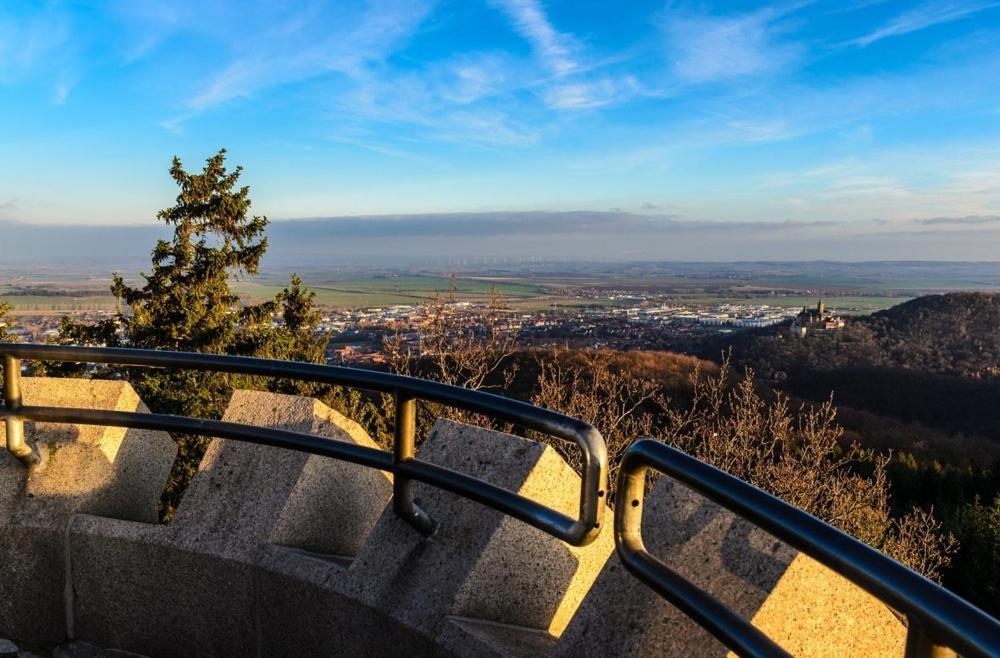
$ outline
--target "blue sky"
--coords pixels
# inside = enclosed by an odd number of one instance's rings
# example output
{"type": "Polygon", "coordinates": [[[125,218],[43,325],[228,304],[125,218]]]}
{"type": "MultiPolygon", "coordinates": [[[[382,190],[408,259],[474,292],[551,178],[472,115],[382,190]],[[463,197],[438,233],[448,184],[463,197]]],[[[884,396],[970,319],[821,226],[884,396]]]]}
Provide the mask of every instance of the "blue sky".
{"type": "Polygon", "coordinates": [[[960,230],[997,223],[1000,215],[1000,1],[946,0],[903,2],[837,0],[788,3],[492,0],[331,2],[244,0],[0,1],[0,219],[39,223],[147,223],[174,195],[166,170],[174,153],[193,168],[221,145],[245,168],[257,210],[274,219],[388,214],[517,211],[608,211],[689,222],[728,222],[775,227],[783,222],[879,231],[879,226],[960,230]]]}

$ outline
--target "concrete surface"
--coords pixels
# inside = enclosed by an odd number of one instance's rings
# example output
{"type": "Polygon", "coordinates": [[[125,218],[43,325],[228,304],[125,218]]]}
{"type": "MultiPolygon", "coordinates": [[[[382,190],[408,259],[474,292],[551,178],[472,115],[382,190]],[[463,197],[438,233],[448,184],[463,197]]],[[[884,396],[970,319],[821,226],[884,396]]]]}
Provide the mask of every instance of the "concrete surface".
{"type": "MultiPolygon", "coordinates": [[[[74,571],[74,625],[79,638],[148,655],[225,655],[253,653],[275,616],[260,605],[261,564],[290,562],[305,570],[320,568],[322,580],[343,570],[391,498],[391,482],[386,474],[332,459],[271,447],[214,439],[170,526],[151,528],[94,517],[78,516],[69,533],[74,571]],[[109,580],[104,567],[116,564],[117,577],[109,580]]],[[[261,392],[236,391],[223,420],[300,431],[376,447],[360,426],[312,399],[261,392]]],[[[302,614],[297,608],[288,615],[302,614]]]]}
{"type": "MultiPolygon", "coordinates": [[[[0,455],[0,634],[30,643],[57,642],[66,639],[64,591],[66,584],[65,534],[67,525],[75,513],[84,512],[117,518],[151,523],[157,520],[157,505],[176,453],[176,445],[166,433],[132,429],[26,422],[26,440],[42,455],[42,463],[29,473],[22,464],[4,451],[0,455]]],[[[23,382],[23,404],[148,412],[128,382],[70,379],[25,378],[23,382]]]]}
{"type": "MultiPolygon", "coordinates": [[[[445,618],[451,615],[544,630],[559,635],[613,549],[613,536],[608,532],[586,548],[571,547],[541,531],[481,505],[420,483],[414,484],[415,497],[440,526],[431,540],[424,540],[393,513],[384,514],[349,572],[363,575],[352,580],[351,593],[365,603],[388,612],[404,623],[432,636],[440,632],[445,618]]],[[[517,491],[567,514],[577,515],[580,479],[551,447],[510,435],[439,419],[417,454],[420,459],[483,479],[497,486],[517,491]]]]}
{"type": "MultiPolygon", "coordinates": [[[[906,630],[886,606],[838,575],[715,504],[663,476],[646,497],[644,516],[645,542],[650,553],[748,619],[795,656],[902,656],[906,630]]],[[[616,556],[610,560],[553,652],[552,656],[727,656],[725,647],[631,575],[616,556]]]]}
{"type": "MultiPolygon", "coordinates": [[[[268,448],[216,441],[169,528],[153,528],[90,516],[78,515],[69,531],[75,590],[73,617],[78,638],[151,656],[252,654],[369,656],[392,654],[404,645],[409,655],[481,655],[488,646],[499,655],[522,655],[526,647],[548,647],[561,632],[614,548],[610,532],[584,549],[571,548],[541,532],[470,501],[417,483],[414,493],[441,524],[429,540],[418,534],[387,506],[392,487],[384,474],[339,462],[268,448]],[[106,565],[115,565],[115,578],[109,578],[106,565]]],[[[418,452],[419,458],[510,488],[569,514],[577,514],[579,479],[552,448],[513,436],[440,420],[418,452]]],[[[369,442],[357,426],[311,400],[259,393],[238,392],[225,419],[323,433],[345,440],[369,442]]]]}
{"type": "Polygon", "coordinates": [[[547,655],[556,642],[556,638],[546,631],[459,617],[449,617],[437,639],[437,643],[439,655],[475,656],[479,658],[530,658],[547,655]]]}

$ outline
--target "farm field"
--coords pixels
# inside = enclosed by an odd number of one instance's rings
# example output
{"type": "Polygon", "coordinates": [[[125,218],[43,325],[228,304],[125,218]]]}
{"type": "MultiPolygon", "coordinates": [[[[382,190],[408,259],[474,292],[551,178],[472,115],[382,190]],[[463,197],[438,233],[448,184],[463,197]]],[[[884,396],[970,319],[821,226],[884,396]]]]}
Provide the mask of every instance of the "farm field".
{"type": "MultiPolygon", "coordinates": [[[[396,277],[356,277],[340,279],[306,279],[306,284],[316,295],[316,301],[321,306],[343,308],[366,307],[405,304],[416,304],[433,298],[435,294],[448,294],[453,283],[446,277],[400,276],[396,277]]],[[[234,287],[237,293],[253,304],[271,298],[284,289],[287,283],[277,276],[269,276],[253,281],[238,282],[234,287]]],[[[470,279],[462,278],[455,281],[455,298],[464,301],[482,301],[488,299],[493,282],[486,279],[470,279]]],[[[539,286],[529,283],[497,281],[496,286],[506,300],[514,303],[539,298],[545,293],[539,286]]]]}
{"type": "MultiPolygon", "coordinates": [[[[771,306],[785,308],[814,307],[818,300],[818,296],[797,295],[759,296],[750,298],[700,295],[689,297],[679,296],[677,300],[695,304],[713,304],[728,303],[771,306]]],[[[867,314],[886,309],[910,300],[909,296],[832,296],[834,297],[822,297],[826,307],[843,315],[867,314]]]]}
{"type": "MultiPolygon", "coordinates": [[[[844,314],[870,313],[902,303],[915,296],[900,285],[885,289],[869,288],[871,281],[846,289],[839,286],[817,287],[815,277],[802,277],[799,288],[782,278],[779,285],[768,286],[766,281],[754,279],[734,280],[716,276],[680,276],[668,274],[605,276],[581,273],[546,275],[467,275],[455,279],[455,299],[480,303],[488,299],[491,286],[495,285],[509,306],[526,311],[549,309],[571,310],[578,307],[631,305],[633,301],[612,298],[619,294],[653,295],[667,303],[706,304],[733,303],[787,307],[813,306],[821,295],[830,308],[844,314]]],[[[346,274],[315,271],[303,276],[306,284],[316,295],[317,305],[327,308],[365,308],[426,302],[438,294],[450,294],[452,280],[446,276],[407,274],[346,274]]],[[[117,301],[107,292],[109,281],[98,276],[56,277],[34,276],[0,277],[0,302],[10,303],[15,314],[29,315],[114,310],[117,301]]],[[[235,282],[234,289],[247,303],[258,303],[272,298],[288,285],[288,273],[267,272],[253,279],[235,282]]]]}

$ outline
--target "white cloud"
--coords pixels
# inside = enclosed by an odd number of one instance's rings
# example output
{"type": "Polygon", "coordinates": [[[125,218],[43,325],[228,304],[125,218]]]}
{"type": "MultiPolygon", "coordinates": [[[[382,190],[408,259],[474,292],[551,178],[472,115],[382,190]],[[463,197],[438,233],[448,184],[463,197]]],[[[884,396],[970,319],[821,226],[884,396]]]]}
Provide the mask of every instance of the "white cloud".
{"type": "Polygon", "coordinates": [[[792,137],[796,134],[783,119],[773,119],[771,120],[734,120],[729,122],[729,127],[733,130],[740,141],[751,142],[767,142],[780,141],[792,137]]]}
{"type": "Polygon", "coordinates": [[[957,20],[993,7],[1000,6],[998,2],[974,2],[967,0],[960,1],[932,2],[926,3],[908,10],[900,14],[884,26],[868,34],[851,41],[853,45],[865,46],[883,39],[902,35],[921,30],[936,25],[957,20]]]}
{"type": "Polygon", "coordinates": [[[784,13],[771,9],[765,9],[753,13],[730,16],[715,16],[672,11],[665,16],[664,27],[667,46],[676,76],[686,83],[699,83],[768,73],[783,68],[795,59],[799,51],[797,45],[779,42],[775,23],[784,13]]]}
{"type": "Polygon", "coordinates": [[[581,57],[581,47],[572,35],[558,31],[552,24],[539,0],[491,0],[491,4],[498,8],[509,18],[518,34],[530,43],[543,72],[525,79],[522,86],[526,88],[538,88],[547,108],[564,111],[579,111],[623,103],[641,94],[641,86],[634,74],[601,75],[598,71],[620,61],[615,57],[602,62],[588,61],[581,57]]]}
{"type": "Polygon", "coordinates": [[[449,113],[432,131],[432,135],[444,141],[456,142],[465,145],[520,147],[535,145],[540,139],[543,131],[540,127],[528,125],[513,118],[505,112],[484,110],[485,111],[461,111],[449,113]]]}
{"type": "Polygon", "coordinates": [[[280,5],[240,34],[238,41],[228,44],[226,35],[218,35],[234,54],[224,68],[210,77],[188,103],[190,110],[201,111],[236,98],[250,96],[270,87],[334,73],[360,78],[368,76],[368,67],[379,64],[403,47],[434,8],[432,0],[371,0],[362,12],[354,13],[340,9],[325,11],[316,4],[303,11],[288,11],[280,5]],[[336,26],[331,33],[329,25],[336,26]]]}
{"type": "MultiPolygon", "coordinates": [[[[341,121],[340,131],[344,131],[343,120],[348,117],[365,125],[403,126],[410,133],[408,138],[429,139],[476,147],[521,147],[537,144],[548,120],[509,97],[502,103],[491,102],[494,96],[511,92],[507,85],[515,83],[502,73],[468,64],[468,59],[461,63],[450,62],[415,73],[366,78],[352,90],[337,97],[333,107],[341,121]],[[462,77],[474,79],[457,82],[462,77]],[[533,123],[525,118],[539,119],[533,123]],[[470,74],[470,65],[476,72],[470,74]]],[[[371,131],[355,125],[352,141],[368,142],[371,131]]]]}
{"type": "Polygon", "coordinates": [[[18,199],[12,199],[0,202],[0,218],[7,219],[13,219],[19,210],[18,199]]]}
{"type": "Polygon", "coordinates": [[[18,18],[0,16],[0,83],[17,81],[40,72],[48,74],[66,67],[69,53],[66,47],[70,42],[73,32],[69,17],[55,5],[48,3],[41,3],[36,13],[18,18]]]}
{"type": "Polygon", "coordinates": [[[577,110],[595,108],[624,102],[633,98],[640,92],[640,86],[635,76],[627,75],[620,78],[604,77],[596,80],[575,82],[556,85],[547,92],[545,96],[546,103],[551,107],[558,109],[577,110]]]}
{"type": "Polygon", "coordinates": [[[0,15],[0,84],[41,83],[41,87],[51,89],[50,94],[44,99],[58,106],[65,103],[74,87],[90,63],[80,55],[90,38],[81,31],[71,15],[61,3],[48,2],[28,3],[30,11],[18,17],[0,15]]]}
{"type": "Polygon", "coordinates": [[[579,67],[573,57],[572,38],[557,31],[550,22],[541,4],[536,0],[493,0],[492,4],[505,13],[512,22],[518,33],[530,43],[536,53],[546,65],[550,72],[558,76],[569,74],[579,67]]]}

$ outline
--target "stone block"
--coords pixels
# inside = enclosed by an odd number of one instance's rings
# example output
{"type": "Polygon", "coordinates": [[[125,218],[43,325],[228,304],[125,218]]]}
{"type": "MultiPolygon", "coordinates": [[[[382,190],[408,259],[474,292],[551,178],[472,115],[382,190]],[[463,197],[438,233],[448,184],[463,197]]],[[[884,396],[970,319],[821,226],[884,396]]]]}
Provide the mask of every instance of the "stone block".
{"type": "MultiPolygon", "coordinates": [[[[79,639],[153,656],[250,654],[276,656],[328,655],[351,656],[390,655],[404,651],[411,656],[534,655],[549,648],[575,611],[614,548],[610,531],[586,548],[573,548],[531,527],[471,501],[416,482],[415,493],[441,526],[426,539],[392,512],[390,480],[385,474],[334,460],[230,441],[214,441],[172,524],[164,529],[78,514],[68,532],[73,580],[73,624],[79,639]]],[[[578,513],[579,478],[552,448],[519,437],[440,420],[418,452],[420,458],[519,492],[569,515],[578,513]]],[[[238,391],[225,416],[227,420],[296,429],[374,446],[356,425],[309,399],[238,391]]]]}
{"type": "MultiPolygon", "coordinates": [[[[176,445],[165,432],[113,427],[27,422],[25,429],[26,441],[35,447],[43,460],[28,478],[24,469],[10,468],[13,461],[7,455],[0,473],[0,491],[6,493],[18,490],[19,496],[4,495],[0,515],[11,515],[39,522],[43,519],[64,519],[73,512],[84,512],[117,518],[153,523],[157,521],[157,505],[176,453],[176,445]]],[[[57,378],[23,378],[23,401],[25,405],[148,412],[131,385],[123,381],[90,380],[57,378]]],[[[5,424],[0,420],[0,432],[5,424]]]]}
{"type": "MultiPolygon", "coordinates": [[[[0,623],[0,634],[31,643],[59,642],[66,639],[64,591],[66,587],[65,535],[67,525],[74,513],[84,512],[148,523],[157,521],[157,505],[176,453],[176,446],[167,433],[121,428],[26,422],[26,439],[42,456],[40,465],[29,472],[5,451],[0,457],[0,623]]],[[[126,411],[148,411],[127,382],[71,379],[24,378],[23,395],[25,405],[59,406],[126,411]]],[[[4,430],[0,421],[0,436],[4,430]]]]}
{"type": "Polygon", "coordinates": [[[78,514],[68,530],[71,556],[72,596],[68,613],[73,636],[100,645],[151,656],[209,656],[254,655],[256,630],[254,566],[242,561],[229,559],[172,541],[165,528],[78,514]]]}
{"type": "MultiPolygon", "coordinates": [[[[348,574],[354,597],[433,637],[441,631],[448,615],[543,630],[559,635],[614,548],[612,533],[603,533],[592,545],[582,548],[571,547],[541,531],[474,502],[417,482],[413,487],[422,507],[441,524],[431,539],[424,539],[391,511],[383,515],[348,574]]],[[[579,498],[579,478],[551,447],[514,436],[439,419],[418,452],[419,458],[521,493],[569,515],[576,515],[579,498]]]]}
{"type": "MultiPolygon", "coordinates": [[[[652,554],[749,620],[795,656],[901,656],[904,650],[905,628],[887,606],[847,580],[724,509],[663,476],[646,497],[643,521],[645,543],[652,554]]],[[[628,573],[616,556],[610,559],[551,655],[555,656],[727,656],[725,646],[628,573]]]]}
{"type": "MultiPolygon", "coordinates": [[[[311,617],[296,603],[281,611],[262,601],[261,591],[274,592],[268,583],[277,580],[292,592],[342,572],[391,498],[391,480],[386,474],[349,463],[290,450],[217,439],[213,441],[170,526],[154,528],[80,516],[69,532],[74,576],[74,614],[77,636],[99,644],[155,656],[253,654],[266,630],[284,634],[281,614],[288,621],[311,617]],[[107,577],[108,564],[120,569],[120,575],[110,581],[107,577]],[[149,620],[169,620],[152,625],[149,620]]],[[[376,447],[360,426],[312,399],[260,392],[236,391],[223,418],[227,421],[306,432],[376,447]]]]}
{"type": "MultiPolygon", "coordinates": [[[[192,541],[227,555],[242,555],[264,543],[283,545],[329,555],[354,556],[391,497],[391,477],[384,472],[337,460],[286,449],[217,439],[210,446],[199,469],[180,506],[172,526],[179,540],[192,541]]],[[[252,391],[235,391],[222,420],[245,424],[304,432],[375,448],[379,448],[358,424],[311,398],[252,391]]]]}

